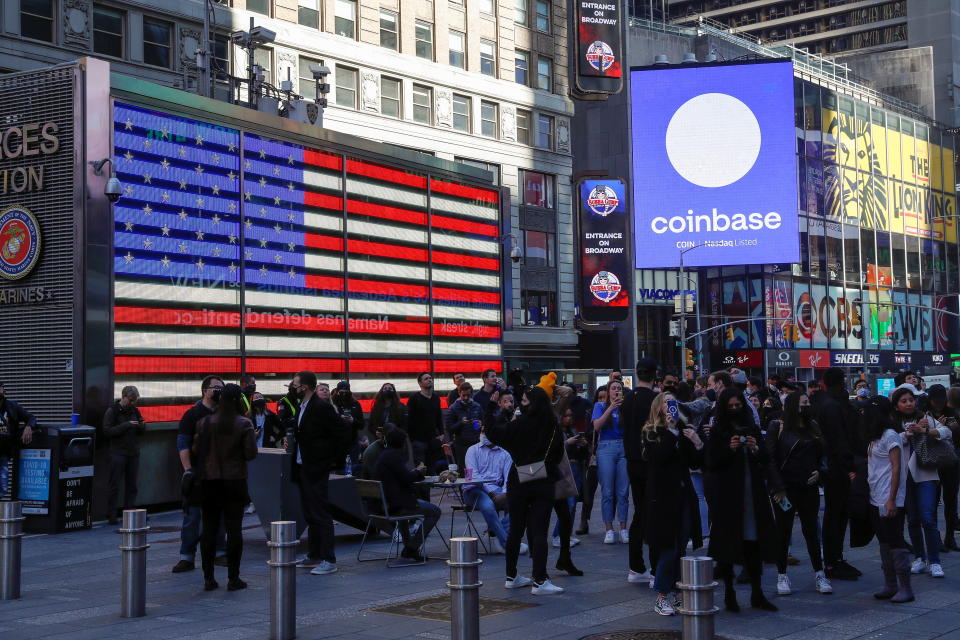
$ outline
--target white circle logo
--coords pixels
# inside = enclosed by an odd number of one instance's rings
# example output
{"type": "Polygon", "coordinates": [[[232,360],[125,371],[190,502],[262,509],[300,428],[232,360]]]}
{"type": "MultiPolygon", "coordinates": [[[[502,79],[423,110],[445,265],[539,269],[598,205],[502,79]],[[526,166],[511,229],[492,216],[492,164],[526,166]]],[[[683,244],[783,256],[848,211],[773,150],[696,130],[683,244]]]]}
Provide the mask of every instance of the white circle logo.
{"type": "Polygon", "coordinates": [[[758,121],[752,111],[743,102],[732,96],[720,93],[707,93],[692,98],[683,104],[674,114],[667,128],[665,141],[667,154],[675,170],[687,181],[699,186],[714,188],[726,186],[739,180],[751,170],[757,159],[761,145],[761,133],[758,121]]]}

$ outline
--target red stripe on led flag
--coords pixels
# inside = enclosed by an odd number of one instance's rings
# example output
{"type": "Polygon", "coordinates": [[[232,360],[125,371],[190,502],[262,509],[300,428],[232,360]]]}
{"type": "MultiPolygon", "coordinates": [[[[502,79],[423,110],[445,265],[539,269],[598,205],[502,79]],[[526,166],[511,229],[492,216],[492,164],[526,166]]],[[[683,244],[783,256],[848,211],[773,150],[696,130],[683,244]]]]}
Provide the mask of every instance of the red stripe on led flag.
{"type": "Polygon", "coordinates": [[[312,191],[304,190],[304,203],[306,206],[342,211],[343,205],[342,198],[312,191]]]}
{"type": "Polygon", "coordinates": [[[473,200],[478,200],[490,203],[495,204],[499,201],[499,196],[498,192],[437,180],[431,181],[431,191],[434,191],[473,200]]]}
{"type": "Polygon", "coordinates": [[[459,231],[466,233],[494,237],[498,237],[498,231],[497,226],[452,218],[434,214],[431,220],[433,227],[450,230],[459,231]]]}
{"type": "Polygon", "coordinates": [[[343,279],[334,277],[305,274],[305,286],[313,289],[324,290],[343,291],[344,285],[343,279]]]}
{"type": "Polygon", "coordinates": [[[114,361],[114,373],[118,375],[191,373],[200,374],[227,374],[240,372],[240,358],[232,357],[132,356],[115,356],[114,361]]]}
{"type": "Polygon", "coordinates": [[[150,308],[138,307],[115,306],[114,311],[114,318],[115,324],[142,324],[176,326],[211,327],[238,328],[240,324],[240,312],[228,311],[218,311],[183,309],[150,308]]]}
{"type": "Polygon", "coordinates": [[[349,293],[368,293],[389,296],[403,296],[413,298],[428,298],[428,287],[416,285],[407,285],[395,283],[350,279],[348,289],[349,293]]]}
{"type": "Polygon", "coordinates": [[[349,324],[350,333],[369,334],[421,335],[425,336],[430,334],[429,324],[425,323],[397,322],[392,320],[378,321],[370,321],[359,318],[351,318],[349,324]],[[376,323],[376,326],[369,326],[376,323]]]}
{"type": "Polygon", "coordinates": [[[350,366],[351,373],[418,373],[430,370],[430,362],[426,360],[404,359],[350,359],[350,366]]]}
{"type": "Polygon", "coordinates": [[[499,373],[502,372],[502,361],[496,360],[435,360],[433,368],[434,372],[439,373],[463,373],[468,374],[472,372],[481,372],[487,369],[492,369],[499,373]]]}
{"type": "Polygon", "coordinates": [[[426,262],[428,258],[428,254],[427,250],[399,246],[365,241],[349,239],[347,246],[349,251],[354,253],[422,262],[426,262]]]}
{"type": "Polygon", "coordinates": [[[427,224],[427,213],[409,210],[391,206],[348,199],[347,206],[348,212],[363,215],[394,221],[423,226],[427,224]]]}
{"type": "Polygon", "coordinates": [[[310,165],[338,171],[342,169],[342,160],[340,156],[336,156],[309,149],[304,149],[303,156],[304,163],[310,165]]]}
{"type": "Polygon", "coordinates": [[[310,233],[304,234],[304,246],[308,248],[320,249],[339,252],[343,252],[343,242],[342,238],[326,236],[310,233]]]}
{"type": "Polygon", "coordinates": [[[347,159],[347,172],[350,174],[360,175],[382,181],[386,181],[422,189],[426,189],[427,181],[425,177],[415,175],[382,166],[354,160],[347,159]]]}
{"type": "Polygon", "coordinates": [[[178,422],[186,411],[195,405],[161,405],[157,406],[141,405],[137,407],[143,417],[145,422],[178,422]]]}
{"type": "Polygon", "coordinates": [[[499,271],[499,262],[497,259],[476,257],[434,250],[432,254],[433,263],[467,267],[495,271],[499,271]]]}
{"type": "Polygon", "coordinates": [[[294,374],[300,371],[339,373],[344,372],[344,361],[339,359],[289,358],[247,357],[247,372],[252,374],[275,373],[289,373],[294,374]]]}
{"type": "Polygon", "coordinates": [[[454,289],[439,287],[433,287],[433,298],[437,300],[441,300],[490,304],[500,304],[500,294],[494,293],[454,289]]]}
{"type": "Polygon", "coordinates": [[[499,327],[484,326],[454,323],[435,323],[433,326],[434,335],[444,337],[462,337],[485,338],[498,338],[502,335],[499,327]]]}

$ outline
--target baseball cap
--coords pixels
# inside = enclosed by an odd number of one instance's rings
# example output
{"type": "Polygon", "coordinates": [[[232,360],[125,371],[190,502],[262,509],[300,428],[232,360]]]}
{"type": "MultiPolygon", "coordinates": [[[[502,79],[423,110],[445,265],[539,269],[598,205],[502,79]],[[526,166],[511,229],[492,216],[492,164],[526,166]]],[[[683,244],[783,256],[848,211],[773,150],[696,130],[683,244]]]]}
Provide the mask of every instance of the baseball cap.
{"type": "Polygon", "coordinates": [[[349,382],[344,380],[337,383],[336,388],[336,390],[350,390],[350,384],[349,382]]]}

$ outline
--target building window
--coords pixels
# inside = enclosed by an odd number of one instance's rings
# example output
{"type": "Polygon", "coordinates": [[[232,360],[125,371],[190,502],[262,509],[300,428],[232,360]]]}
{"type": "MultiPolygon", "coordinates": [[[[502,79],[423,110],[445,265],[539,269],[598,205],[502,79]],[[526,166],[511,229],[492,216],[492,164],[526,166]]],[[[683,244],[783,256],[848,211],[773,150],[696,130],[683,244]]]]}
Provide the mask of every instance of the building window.
{"type": "Polygon", "coordinates": [[[552,91],[552,76],[553,62],[551,58],[539,56],[537,62],[537,88],[548,91],[552,91]]]}
{"type": "Polygon", "coordinates": [[[147,17],[143,17],[143,57],[145,63],[159,67],[170,68],[171,64],[171,38],[173,27],[171,23],[147,17]]]}
{"type": "Polygon", "coordinates": [[[514,20],[516,24],[527,26],[529,23],[529,13],[528,4],[529,0],[515,0],[515,7],[514,20]]]}
{"type": "Polygon", "coordinates": [[[498,108],[498,104],[482,100],[481,105],[481,135],[486,137],[497,138],[498,108]]]}
{"type": "Polygon", "coordinates": [[[521,171],[521,181],[523,193],[523,205],[549,209],[553,209],[555,201],[554,196],[554,177],[550,175],[538,172],[528,171],[521,171]]]}
{"type": "Polygon", "coordinates": [[[272,49],[266,48],[257,48],[254,53],[254,63],[261,67],[263,75],[264,81],[273,85],[272,66],[272,49]]]}
{"type": "Polygon", "coordinates": [[[517,142],[523,144],[532,145],[531,126],[532,115],[530,111],[518,109],[516,118],[517,138],[517,142]]]}
{"type": "Polygon", "coordinates": [[[398,17],[397,13],[384,9],[380,9],[380,46],[391,50],[398,51],[398,17]]]}
{"type": "Polygon", "coordinates": [[[453,128],[456,130],[469,133],[471,130],[471,119],[470,98],[463,95],[453,94],[453,128]]]}
{"type": "Polygon", "coordinates": [[[495,77],[496,75],[496,43],[489,40],[480,40],[480,70],[482,74],[495,77]]]}
{"type": "Polygon", "coordinates": [[[247,0],[246,4],[246,8],[250,11],[269,16],[270,14],[270,0],[247,0]]]}
{"type": "Polygon", "coordinates": [[[299,24],[310,27],[318,30],[320,26],[320,19],[319,0],[299,0],[298,13],[298,20],[299,24]]]}
{"type": "Polygon", "coordinates": [[[357,100],[357,70],[339,66],[336,67],[336,105],[349,108],[356,108],[357,100]]]}
{"type": "Polygon", "coordinates": [[[298,60],[298,65],[299,93],[305,98],[311,100],[316,97],[316,81],[314,78],[310,67],[315,65],[318,66],[324,65],[322,60],[309,58],[301,55],[298,60]]]}
{"type": "Polygon", "coordinates": [[[230,77],[230,73],[232,68],[229,55],[231,50],[229,38],[228,36],[217,34],[214,39],[213,46],[213,58],[214,68],[212,73],[214,81],[214,95],[215,99],[226,101],[232,101],[233,97],[233,92],[230,77]]]}
{"type": "Polygon", "coordinates": [[[431,88],[420,85],[413,85],[413,90],[412,94],[413,102],[413,120],[416,122],[429,125],[433,125],[433,94],[431,88]]]}
{"type": "Polygon", "coordinates": [[[480,0],[479,4],[481,13],[492,15],[495,13],[494,0],[480,0]]]}
{"type": "Polygon", "coordinates": [[[397,118],[401,118],[401,81],[398,79],[381,76],[381,100],[380,105],[382,114],[386,116],[397,118]]]}
{"type": "Polygon", "coordinates": [[[434,59],[433,36],[433,24],[417,19],[415,26],[416,56],[433,61],[434,59]]]}
{"type": "Polygon", "coordinates": [[[449,0],[449,4],[462,8],[464,4],[464,0],[449,0]]]}
{"type": "Polygon", "coordinates": [[[20,0],[20,32],[22,37],[49,42],[53,42],[54,12],[54,0],[20,0]]]}
{"type": "Polygon", "coordinates": [[[553,150],[554,137],[554,117],[542,114],[538,114],[537,121],[537,147],[553,150]]]}
{"type": "Polygon", "coordinates": [[[522,312],[522,321],[524,325],[533,326],[548,326],[556,323],[556,293],[549,291],[522,290],[521,295],[523,305],[522,312]]]}
{"type": "Polygon", "coordinates": [[[551,4],[550,0],[535,0],[536,20],[536,30],[546,33],[550,33],[551,29],[550,28],[551,23],[550,16],[551,4]]]}
{"type": "Polygon", "coordinates": [[[94,6],[93,13],[93,50],[97,53],[118,58],[124,57],[124,13],[102,6],[94,6]]]}
{"type": "Polygon", "coordinates": [[[465,34],[451,30],[449,33],[449,62],[452,67],[465,68],[465,34]]]}
{"type": "Polygon", "coordinates": [[[335,9],[335,19],[334,30],[337,35],[355,39],[356,37],[356,11],[357,7],[356,0],[336,0],[335,9]]]}
{"type": "Polygon", "coordinates": [[[537,231],[523,230],[524,249],[523,253],[525,266],[530,267],[556,267],[555,248],[556,236],[552,233],[537,231]]]}
{"type": "Polygon", "coordinates": [[[461,157],[455,157],[454,160],[459,163],[484,170],[492,173],[494,177],[493,184],[498,186],[500,183],[500,176],[501,170],[500,165],[461,157]]]}
{"type": "Polygon", "coordinates": [[[527,51],[517,50],[515,52],[515,79],[516,83],[527,86],[529,85],[530,54],[527,51]]]}

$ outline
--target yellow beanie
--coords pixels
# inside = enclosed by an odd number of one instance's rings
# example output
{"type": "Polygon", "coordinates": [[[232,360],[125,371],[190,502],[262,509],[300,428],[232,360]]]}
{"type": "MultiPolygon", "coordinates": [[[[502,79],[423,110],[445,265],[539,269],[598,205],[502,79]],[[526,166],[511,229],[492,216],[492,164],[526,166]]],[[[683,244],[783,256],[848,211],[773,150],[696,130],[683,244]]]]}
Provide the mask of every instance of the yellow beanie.
{"type": "Polygon", "coordinates": [[[544,390],[546,393],[549,399],[553,400],[554,390],[556,385],[557,375],[553,372],[549,372],[540,378],[539,382],[536,386],[544,390]]]}

